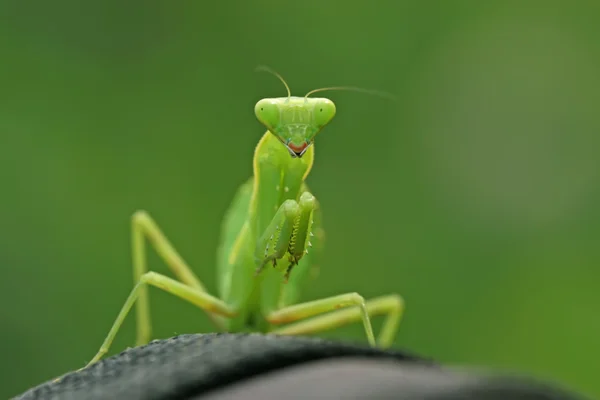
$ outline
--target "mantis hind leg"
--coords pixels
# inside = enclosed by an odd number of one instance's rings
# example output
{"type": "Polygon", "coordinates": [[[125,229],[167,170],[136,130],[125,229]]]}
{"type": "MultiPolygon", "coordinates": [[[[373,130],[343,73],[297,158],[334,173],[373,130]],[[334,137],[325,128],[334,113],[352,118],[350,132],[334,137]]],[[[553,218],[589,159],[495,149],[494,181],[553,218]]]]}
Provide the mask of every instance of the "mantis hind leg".
{"type": "MultiPolygon", "coordinates": [[[[284,335],[298,335],[315,333],[332,329],[365,319],[363,308],[354,307],[346,309],[334,311],[327,314],[314,317],[307,320],[298,322],[273,330],[272,333],[284,335]]],[[[397,293],[368,300],[365,304],[367,318],[379,315],[387,315],[377,341],[377,346],[384,348],[391,346],[396,336],[404,310],[404,300],[397,293]]],[[[324,312],[331,311],[331,307],[318,306],[324,303],[331,305],[336,297],[327,299],[293,306],[280,310],[269,317],[273,323],[283,323],[306,318],[324,312]]],[[[369,328],[365,326],[369,338],[369,328]]],[[[368,341],[373,345],[373,340],[368,341]]]]}
{"type": "MultiPolygon", "coordinates": [[[[132,217],[132,255],[134,278],[134,284],[138,283],[144,274],[148,272],[146,257],[145,241],[146,237],[153,246],[158,254],[174,274],[178,280],[196,290],[206,292],[205,287],[162,232],[158,226],[146,211],[136,211],[132,217]]],[[[137,318],[136,329],[136,345],[142,345],[148,343],[151,337],[151,322],[147,287],[142,286],[137,296],[136,313],[137,318]]],[[[208,316],[220,330],[224,330],[224,325],[221,317],[208,311],[208,316]]]]}
{"type": "Polygon", "coordinates": [[[217,298],[207,293],[204,286],[147,213],[143,211],[137,211],[132,217],[132,250],[134,281],[135,285],[111,328],[100,349],[88,365],[92,364],[101,358],[108,350],[121,325],[135,302],[137,307],[136,345],[142,345],[149,342],[151,334],[151,327],[148,290],[148,285],[160,288],[196,305],[206,311],[211,319],[223,330],[223,317],[231,317],[235,313],[229,306],[217,298]],[[146,237],[163,260],[179,280],[172,279],[154,272],[148,272],[146,259],[145,242],[146,237]]]}
{"type": "Polygon", "coordinates": [[[142,275],[127,299],[103,343],[100,349],[86,367],[98,361],[103,355],[107,353],[114,338],[134,303],[140,298],[141,294],[146,292],[148,285],[156,287],[168,292],[201,308],[206,311],[227,317],[235,317],[236,311],[221,300],[203,291],[185,284],[173,279],[154,272],[148,272],[142,275]]]}
{"type": "Polygon", "coordinates": [[[308,318],[342,308],[351,307],[356,311],[364,326],[368,341],[371,346],[376,346],[376,344],[368,311],[364,298],[357,293],[348,293],[340,295],[285,307],[271,313],[266,316],[267,321],[276,325],[288,323],[308,318]]]}

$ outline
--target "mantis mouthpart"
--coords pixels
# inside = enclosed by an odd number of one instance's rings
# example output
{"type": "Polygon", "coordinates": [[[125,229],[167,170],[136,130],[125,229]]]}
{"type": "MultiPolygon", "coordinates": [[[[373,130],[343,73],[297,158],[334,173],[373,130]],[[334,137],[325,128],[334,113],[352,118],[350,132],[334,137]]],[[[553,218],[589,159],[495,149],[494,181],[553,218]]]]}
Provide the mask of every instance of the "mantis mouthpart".
{"type": "Polygon", "coordinates": [[[287,89],[287,97],[267,98],[257,102],[254,110],[257,118],[267,130],[256,146],[253,159],[253,176],[240,186],[224,218],[217,253],[218,296],[208,293],[204,285],[165,236],[157,224],[146,211],[136,211],[132,217],[132,260],[134,275],[134,287],[113,324],[100,349],[86,367],[100,360],[107,352],[121,325],[132,307],[136,304],[137,330],[136,345],[144,345],[151,340],[151,325],[148,286],[156,287],[195,305],[205,311],[218,331],[237,332],[259,332],[286,335],[313,334],[355,322],[362,322],[369,345],[385,348],[393,344],[404,309],[404,301],[400,295],[392,294],[367,300],[355,292],[297,304],[303,287],[317,267],[324,243],[322,216],[318,201],[310,191],[305,181],[313,166],[315,137],[331,122],[336,113],[335,103],[326,98],[313,98],[308,95],[327,90],[355,90],[390,98],[386,93],[351,87],[333,87],[313,90],[302,97],[293,97],[287,84],[280,75],[266,67],[258,67],[279,77],[287,89]],[[148,241],[173,274],[174,278],[147,270],[145,245],[148,241]],[[371,324],[371,316],[386,315],[385,321],[376,341],[371,324]]]}

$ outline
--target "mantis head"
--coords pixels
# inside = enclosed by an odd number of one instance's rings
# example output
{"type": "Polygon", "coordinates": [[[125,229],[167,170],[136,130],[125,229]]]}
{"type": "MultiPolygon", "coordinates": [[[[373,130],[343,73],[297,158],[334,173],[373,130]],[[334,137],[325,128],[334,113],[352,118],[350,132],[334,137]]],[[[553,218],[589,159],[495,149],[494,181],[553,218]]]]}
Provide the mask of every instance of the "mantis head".
{"type": "Polygon", "coordinates": [[[335,103],[326,98],[308,98],[312,93],[330,90],[351,90],[393,98],[393,96],[383,92],[379,92],[355,87],[329,87],[312,90],[303,97],[293,97],[285,80],[276,72],[263,65],[256,69],[266,71],[276,76],[286,86],[288,97],[262,99],[255,104],[255,114],[258,120],[273,134],[279,139],[288,150],[292,157],[301,157],[314,142],[315,136],[332,120],[336,113],[335,103]]]}
{"type": "Polygon", "coordinates": [[[334,118],[336,111],[335,105],[331,100],[324,98],[310,98],[288,97],[286,98],[271,98],[260,100],[255,107],[255,113],[259,121],[285,145],[292,157],[301,157],[313,143],[315,136],[334,118]]]}

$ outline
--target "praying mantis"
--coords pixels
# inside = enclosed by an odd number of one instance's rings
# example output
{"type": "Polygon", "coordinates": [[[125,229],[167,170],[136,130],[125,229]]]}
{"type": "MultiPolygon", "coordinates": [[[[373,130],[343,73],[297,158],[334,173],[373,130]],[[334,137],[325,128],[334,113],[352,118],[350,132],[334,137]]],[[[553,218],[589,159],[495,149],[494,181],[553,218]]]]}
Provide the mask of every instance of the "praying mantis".
{"type": "Polygon", "coordinates": [[[298,303],[303,287],[316,267],[324,245],[324,233],[320,205],[305,182],[314,162],[315,137],[336,115],[336,105],[328,98],[311,98],[311,94],[326,90],[361,89],[348,87],[334,87],[312,90],[303,97],[292,96],[288,85],[280,75],[267,67],[258,67],[277,76],[287,89],[287,97],[261,99],[253,109],[259,122],[267,129],[255,148],[253,160],[253,176],[240,186],[223,220],[217,257],[218,297],[210,294],[146,210],[136,211],[132,217],[132,260],[134,276],[134,286],[98,352],[84,368],[100,360],[107,352],[120,327],[135,303],[136,307],[136,346],[147,344],[151,337],[151,326],[148,287],[152,286],[170,293],[204,310],[218,331],[235,332],[257,332],[284,335],[313,334],[354,322],[362,321],[369,346],[390,347],[396,335],[404,309],[404,300],[399,294],[392,294],[366,300],[355,291],[318,300],[298,303]],[[148,241],[177,279],[148,270],[145,247],[148,241]],[[376,341],[370,318],[377,315],[387,316],[376,341]]]}

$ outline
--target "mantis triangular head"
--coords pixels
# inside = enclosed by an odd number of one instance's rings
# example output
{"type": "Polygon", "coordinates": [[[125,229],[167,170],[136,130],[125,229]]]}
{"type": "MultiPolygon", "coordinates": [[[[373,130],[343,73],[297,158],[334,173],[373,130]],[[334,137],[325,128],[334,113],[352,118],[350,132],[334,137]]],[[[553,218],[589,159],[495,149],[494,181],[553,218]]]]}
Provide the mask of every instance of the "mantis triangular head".
{"type": "Polygon", "coordinates": [[[322,91],[341,90],[350,90],[393,98],[393,96],[386,93],[354,87],[342,86],[321,88],[310,91],[303,97],[292,96],[289,87],[283,78],[276,72],[265,66],[260,66],[256,70],[269,72],[281,80],[287,90],[287,97],[268,98],[258,101],[255,106],[255,114],[259,121],[273,134],[279,139],[288,150],[292,157],[301,157],[314,142],[316,135],[332,120],[336,113],[336,105],[328,98],[309,98],[311,94],[322,91]]]}

